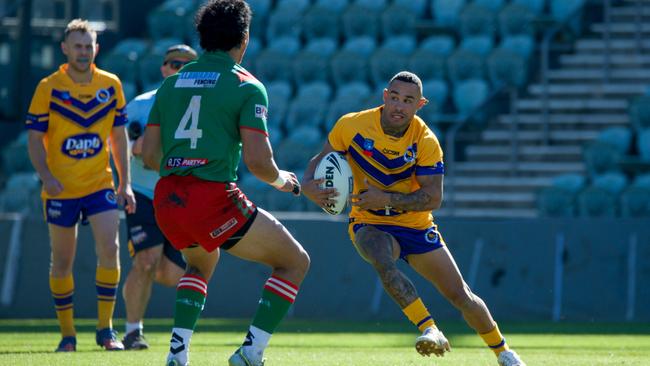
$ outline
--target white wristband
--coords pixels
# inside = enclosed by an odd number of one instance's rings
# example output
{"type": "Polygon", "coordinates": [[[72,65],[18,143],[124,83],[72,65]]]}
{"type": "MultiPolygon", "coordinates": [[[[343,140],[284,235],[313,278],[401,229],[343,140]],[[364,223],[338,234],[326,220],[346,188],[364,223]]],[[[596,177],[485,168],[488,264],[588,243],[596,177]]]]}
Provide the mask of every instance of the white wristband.
{"type": "Polygon", "coordinates": [[[278,177],[272,182],[269,184],[278,189],[279,189],[283,187],[286,183],[287,181],[281,173],[279,173],[278,177]]]}

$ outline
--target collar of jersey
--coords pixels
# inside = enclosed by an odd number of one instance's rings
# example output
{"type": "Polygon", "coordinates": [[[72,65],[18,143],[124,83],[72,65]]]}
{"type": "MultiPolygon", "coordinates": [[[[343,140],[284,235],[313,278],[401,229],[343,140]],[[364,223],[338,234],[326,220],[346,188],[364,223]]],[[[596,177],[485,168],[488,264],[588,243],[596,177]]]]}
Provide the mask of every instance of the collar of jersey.
{"type": "MultiPolygon", "coordinates": [[[[69,65],[68,63],[64,63],[59,66],[59,71],[66,83],[84,85],[91,84],[89,83],[76,83],[70,76],[67,72],[69,65]]],[[[91,82],[92,84],[92,80],[94,80],[96,72],[96,66],[93,62],[90,67],[92,75],[91,82]]]]}

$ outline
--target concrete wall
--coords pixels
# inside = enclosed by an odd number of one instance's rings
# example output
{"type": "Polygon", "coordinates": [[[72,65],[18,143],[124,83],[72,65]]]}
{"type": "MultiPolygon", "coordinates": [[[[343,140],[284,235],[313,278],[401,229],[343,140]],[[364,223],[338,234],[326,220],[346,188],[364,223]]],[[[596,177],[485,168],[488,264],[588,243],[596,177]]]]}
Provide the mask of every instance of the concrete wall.
{"type": "MultiPolygon", "coordinates": [[[[650,227],[645,220],[552,220],[473,220],[439,219],[439,228],[467,281],[486,302],[498,320],[552,320],[554,315],[558,320],[597,321],[650,320],[650,227]],[[555,284],[557,276],[555,262],[558,234],[563,234],[565,246],[560,256],[563,261],[560,297],[555,284]],[[630,256],[630,238],[636,236],[636,256],[630,256]],[[630,277],[629,268],[635,271],[630,277]],[[635,291],[630,291],[631,282],[635,291]]],[[[349,240],[346,223],[327,221],[284,220],[285,225],[310,253],[312,266],[293,309],[293,317],[310,318],[398,319],[404,315],[380,287],[373,271],[356,253],[349,240]]],[[[40,219],[32,219],[23,222],[18,273],[12,304],[0,308],[0,318],[53,317],[54,311],[48,285],[49,246],[46,226],[40,219]]],[[[269,273],[267,268],[223,254],[221,262],[210,284],[208,300],[203,317],[250,317],[254,312],[262,286],[269,273]]],[[[88,227],[81,227],[75,267],[75,315],[81,317],[96,317],[96,308],[94,280],[96,263],[91,232],[88,227]]],[[[414,282],[426,304],[437,319],[460,319],[459,314],[427,283],[405,265],[400,265],[414,282]]],[[[155,285],[147,317],[169,317],[173,315],[174,289],[155,285]]],[[[0,269],[5,270],[4,264],[12,225],[0,220],[0,269]]],[[[125,243],[125,229],[121,228],[122,280],[126,278],[130,264],[125,243]]],[[[123,300],[119,298],[115,317],[124,317],[123,300]]]]}

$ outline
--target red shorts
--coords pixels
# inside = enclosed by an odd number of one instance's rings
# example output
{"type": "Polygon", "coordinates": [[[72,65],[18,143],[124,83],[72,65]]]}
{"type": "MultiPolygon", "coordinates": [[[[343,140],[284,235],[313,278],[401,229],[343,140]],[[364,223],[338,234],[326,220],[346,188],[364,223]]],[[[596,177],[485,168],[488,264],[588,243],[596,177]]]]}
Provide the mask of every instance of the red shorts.
{"type": "Polygon", "coordinates": [[[193,244],[197,244],[210,252],[223,245],[236,233],[241,229],[248,228],[247,222],[256,214],[257,208],[240,190],[235,183],[225,183],[208,181],[192,176],[183,176],[171,175],[160,179],[156,186],[154,196],[154,204],[156,221],[164,234],[176,249],[181,250],[193,244]]]}

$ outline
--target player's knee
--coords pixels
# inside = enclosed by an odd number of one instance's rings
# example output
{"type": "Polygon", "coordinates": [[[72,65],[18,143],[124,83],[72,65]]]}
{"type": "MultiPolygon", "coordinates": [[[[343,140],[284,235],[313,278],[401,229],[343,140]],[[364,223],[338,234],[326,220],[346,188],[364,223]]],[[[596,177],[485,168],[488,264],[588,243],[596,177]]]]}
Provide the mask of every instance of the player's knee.
{"type": "Polygon", "coordinates": [[[297,257],[296,264],[295,263],[297,273],[301,278],[305,277],[309,269],[311,260],[308,254],[305,250],[301,248],[297,257]]]}
{"type": "Polygon", "coordinates": [[[474,307],[476,303],[476,297],[470,290],[464,287],[452,292],[448,296],[449,301],[458,309],[462,311],[469,309],[474,307]]]}
{"type": "Polygon", "coordinates": [[[149,275],[155,274],[158,260],[153,254],[145,250],[137,253],[134,259],[134,266],[139,270],[149,275]]]}

